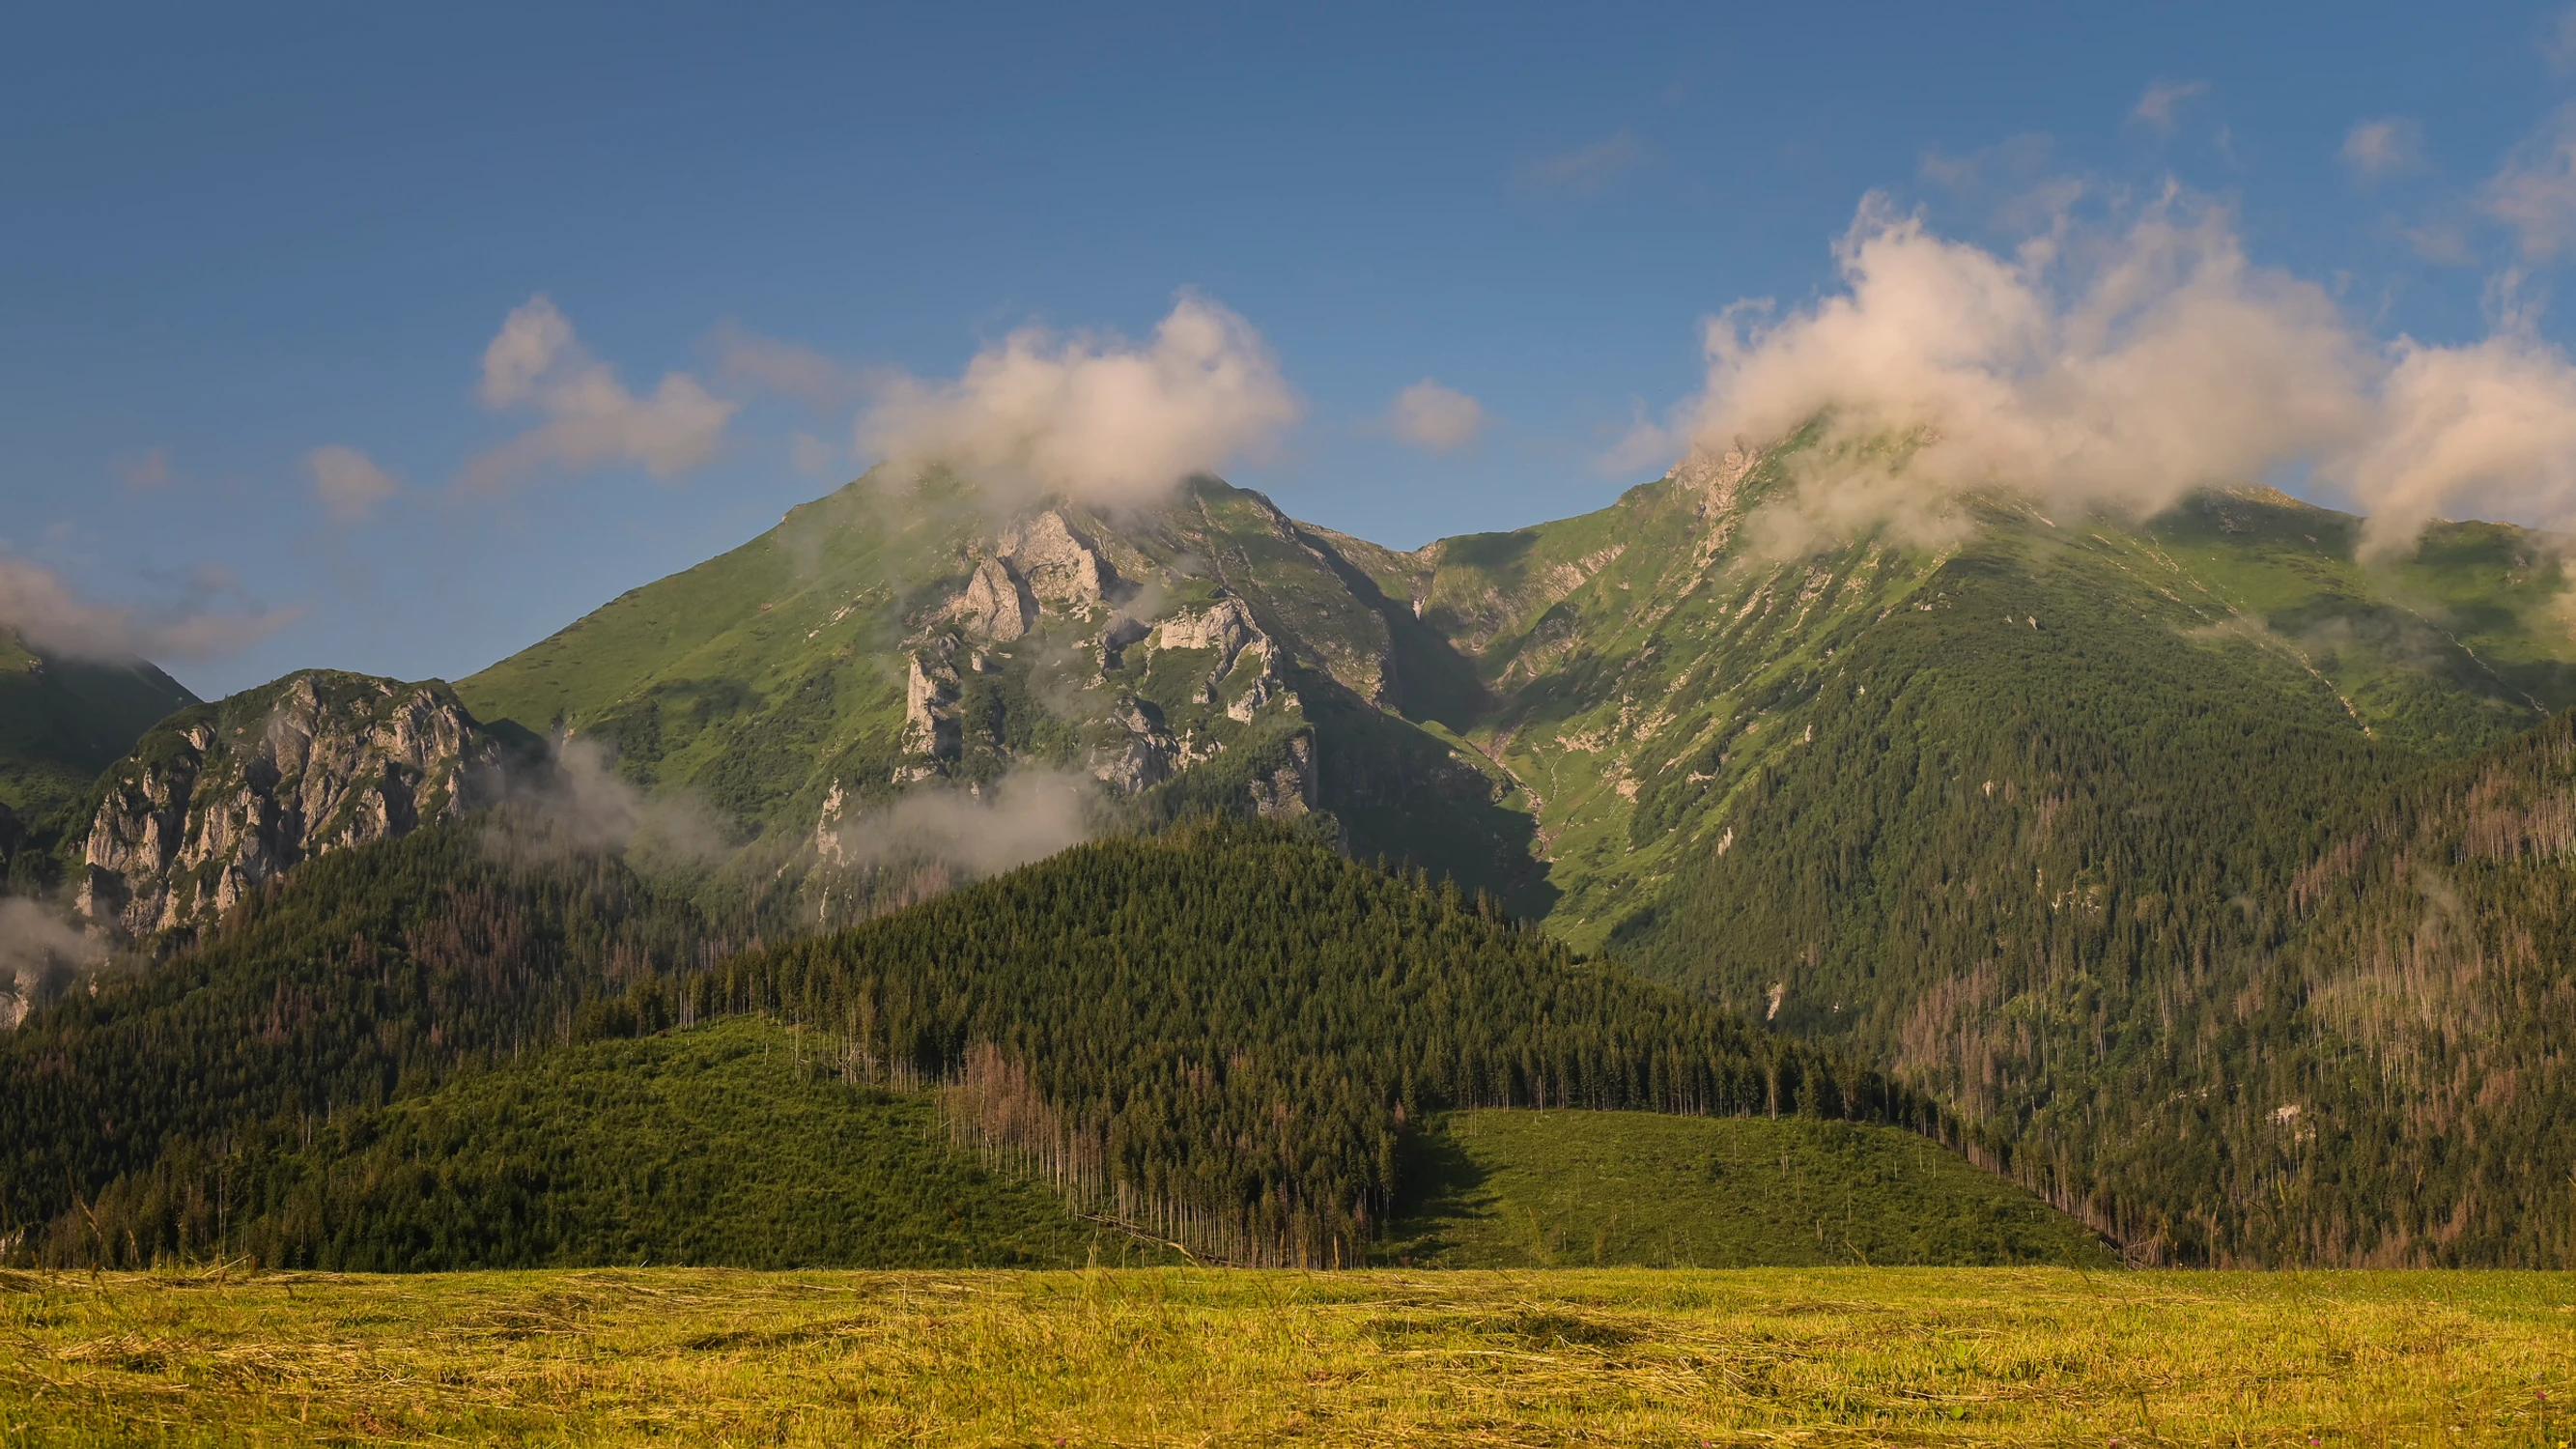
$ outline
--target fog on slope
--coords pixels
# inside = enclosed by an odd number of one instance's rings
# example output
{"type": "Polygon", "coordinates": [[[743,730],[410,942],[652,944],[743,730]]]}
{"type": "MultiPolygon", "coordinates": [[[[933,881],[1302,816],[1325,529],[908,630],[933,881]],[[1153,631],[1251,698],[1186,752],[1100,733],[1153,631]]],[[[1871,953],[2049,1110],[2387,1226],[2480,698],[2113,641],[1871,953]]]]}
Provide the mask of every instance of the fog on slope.
{"type": "Polygon", "coordinates": [[[106,955],[99,943],[67,925],[35,901],[16,897],[0,897],[0,1029],[14,1027],[26,1013],[66,984],[75,972],[98,964],[106,955]]]}
{"type": "Polygon", "coordinates": [[[1000,873],[1084,842],[1093,835],[1092,805],[1097,783],[1079,774],[1031,766],[1013,772],[990,786],[922,789],[854,818],[842,819],[837,803],[828,804],[815,839],[822,860],[839,867],[862,868],[923,864],[953,868],[971,878],[1000,873]]]}

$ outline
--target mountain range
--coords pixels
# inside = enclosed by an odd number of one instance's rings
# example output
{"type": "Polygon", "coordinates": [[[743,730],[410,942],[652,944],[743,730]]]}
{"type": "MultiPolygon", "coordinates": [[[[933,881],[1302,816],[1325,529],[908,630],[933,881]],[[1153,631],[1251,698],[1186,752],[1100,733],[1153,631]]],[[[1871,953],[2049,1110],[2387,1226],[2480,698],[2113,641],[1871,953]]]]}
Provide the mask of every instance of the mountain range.
{"type": "MultiPolygon", "coordinates": [[[[2049,1202],[2135,1262],[2565,1264],[2576,1251],[2568,850],[2576,650],[2558,541],[2502,524],[2438,523],[2402,558],[2362,561],[2360,520],[2262,488],[2206,491],[2148,520],[2068,511],[2004,490],[1963,498],[1937,530],[1873,521],[1807,534],[1779,527],[1801,466],[1830,445],[1812,429],[1768,449],[1695,459],[1591,515],[1396,551],[1291,519],[1259,494],[1200,478],[1157,507],[1005,506],[955,481],[862,479],[731,552],[629,594],[452,688],[313,671],[207,706],[145,667],[42,663],[5,708],[12,880],[162,979],[277,986],[261,1033],[291,1040],[295,970],[522,973],[485,1009],[430,986],[336,1009],[411,1022],[364,1084],[272,1063],[231,1109],[69,1155],[19,1132],[18,1161],[71,1181],[11,1200],[21,1224],[52,1223],[194,1179],[164,1138],[212,1162],[242,1125],[404,1101],[549,1041],[651,1029],[646,983],[696,1012],[766,1014],[908,1071],[963,1079],[979,1045],[1017,1039],[1032,1113],[1111,1143],[1124,1110],[1220,1068],[1178,1047],[1185,1023],[1121,1060],[993,1018],[900,1046],[857,1027],[867,930],[891,912],[930,961],[975,959],[953,889],[1100,836],[1164,837],[1209,814],[1256,822],[1263,842],[1204,853],[1260,873],[1326,845],[1465,921],[1520,922],[1473,951],[1496,972],[1630,972],[1710,1021],[1598,1004],[1602,1029],[1714,1061],[1813,1050],[1802,1080],[1885,1082],[1802,1110],[1923,1131],[2049,1202]],[[718,990],[782,951],[839,986],[753,1002],[718,990]],[[1517,931],[1564,955],[1521,961],[1517,931]]],[[[1485,1101],[1443,1074],[1343,1067],[1367,1087],[1278,1171],[1248,1167],[1236,1118],[1101,1158],[1087,1204],[1154,1202],[1167,1238],[1360,1254],[1403,1200],[1407,1113],[1556,1104],[1530,1075],[1485,1101]]],[[[181,1011],[141,983],[79,993],[25,963],[9,1070],[33,1074],[117,1011],[181,1011]]],[[[1462,1003],[1361,1010],[1390,1059],[1497,1051],[1517,1028],[1462,1003]]],[[[1282,1026],[1234,1049],[1250,1082],[1335,1052],[1282,1026]]],[[[1174,913],[1199,887],[1135,860],[1100,878],[1174,913]]],[[[1598,1107],[1682,1102],[1598,1063],[1575,1072],[1598,1107]]],[[[1107,1000],[1147,1000],[1156,983],[1113,977],[1107,1000]]]]}

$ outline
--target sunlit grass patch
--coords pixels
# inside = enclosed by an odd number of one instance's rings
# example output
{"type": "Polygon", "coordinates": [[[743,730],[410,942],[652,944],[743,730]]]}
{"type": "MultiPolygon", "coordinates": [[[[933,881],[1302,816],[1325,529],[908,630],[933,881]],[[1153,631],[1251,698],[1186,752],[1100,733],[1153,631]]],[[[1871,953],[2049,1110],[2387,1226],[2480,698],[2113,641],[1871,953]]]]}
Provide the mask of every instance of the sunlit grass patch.
{"type": "Polygon", "coordinates": [[[2570,1427],[2551,1405],[2576,1376],[2576,1277],[2526,1274],[2127,1274],[2045,1269],[1303,1273],[1160,1270],[1078,1273],[761,1273],[663,1270],[370,1277],[14,1274],[0,1284],[0,1441],[15,1444],[413,1442],[933,1443],[1024,1444],[1914,1443],[2554,1444],[2570,1427]]]}

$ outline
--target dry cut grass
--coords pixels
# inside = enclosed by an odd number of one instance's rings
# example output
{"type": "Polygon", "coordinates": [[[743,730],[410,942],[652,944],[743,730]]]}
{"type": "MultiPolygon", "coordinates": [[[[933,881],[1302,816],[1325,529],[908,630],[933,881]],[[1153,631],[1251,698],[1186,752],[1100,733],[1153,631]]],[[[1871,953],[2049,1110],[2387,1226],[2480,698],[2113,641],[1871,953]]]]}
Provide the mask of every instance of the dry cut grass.
{"type": "Polygon", "coordinates": [[[1898,1444],[2559,1444],[2574,1436],[2559,1401],[2576,1382],[2576,1275],[2084,1273],[2061,1268],[1306,1273],[1166,1270],[1059,1273],[572,1271],[410,1277],[0,1274],[0,1444],[544,1443],[1101,1445],[1898,1444]]]}

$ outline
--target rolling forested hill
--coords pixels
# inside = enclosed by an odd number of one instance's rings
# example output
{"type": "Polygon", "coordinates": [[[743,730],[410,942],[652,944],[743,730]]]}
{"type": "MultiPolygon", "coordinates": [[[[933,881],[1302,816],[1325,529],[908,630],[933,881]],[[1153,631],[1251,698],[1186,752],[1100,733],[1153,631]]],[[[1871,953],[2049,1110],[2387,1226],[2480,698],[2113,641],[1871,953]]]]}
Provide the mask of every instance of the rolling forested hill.
{"type": "Polygon", "coordinates": [[[43,1261],[149,1261],[157,1255],[257,1252],[269,1261],[396,1267],[611,1261],[658,1253],[716,1262],[1051,1261],[1090,1243],[1064,1213],[1226,1262],[1361,1263],[1407,1195],[1400,1154],[1409,1124],[1452,1106],[1596,1107],[1898,1124],[1942,1136],[1966,1129],[1882,1075],[1568,951],[1443,882],[1371,869],[1277,827],[1198,825],[1161,840],[1092,844],[832,936],[721,954],[726,925],[596,852],[533,867],[460,824],[316,859],[294,882],[249,901],[213,942],[51,1003],[0,1044],[0,1236],[43,1261]],[[813,1201],[771,1202],[820,1152],[865,1212],[837,1228],[813,1201]],[[1004,1169],[991,1184],[892,1125],[935,1110],[957,1147],[1004,1169]],[[944,1182],[992,1228],[938,1232],[927,1186],[944,1182]],[[601,1045],[691,1027],[668,1045],[601,1045]],[[1052,1187],[1046,1213],[1010,1183],[1052,1187]]]}

